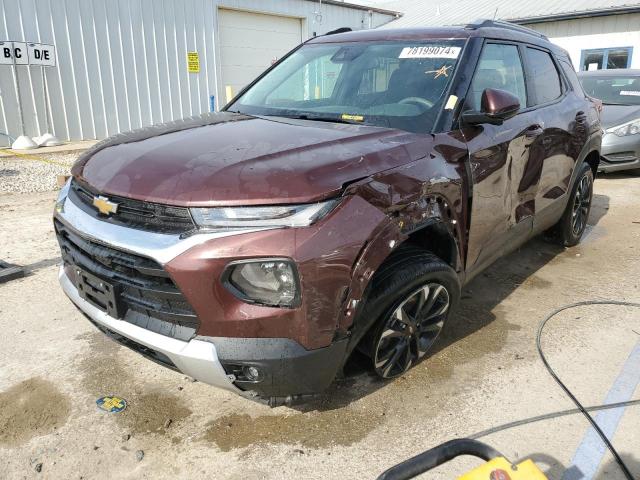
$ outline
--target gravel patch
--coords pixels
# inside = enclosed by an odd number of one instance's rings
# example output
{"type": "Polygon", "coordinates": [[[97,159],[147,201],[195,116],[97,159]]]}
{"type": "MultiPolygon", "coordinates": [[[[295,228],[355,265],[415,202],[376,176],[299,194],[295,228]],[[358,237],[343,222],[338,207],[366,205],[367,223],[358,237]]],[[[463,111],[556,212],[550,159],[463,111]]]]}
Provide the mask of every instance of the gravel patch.
{"type": "Polygon", "coordinates": [[[4,157],[0,159],[0,195],[15,193],[28,193],[52,191],[59,188],[56,181],[58,175],[69,175],[71,167],[81,152],[40,155],[34,154],[26,154],[22,156],[4,157]]]}

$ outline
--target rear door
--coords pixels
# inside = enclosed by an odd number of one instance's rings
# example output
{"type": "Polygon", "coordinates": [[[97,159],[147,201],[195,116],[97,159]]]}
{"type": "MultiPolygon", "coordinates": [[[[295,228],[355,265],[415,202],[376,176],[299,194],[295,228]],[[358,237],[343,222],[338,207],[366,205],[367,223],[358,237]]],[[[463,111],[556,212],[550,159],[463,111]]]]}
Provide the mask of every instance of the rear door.
{"type": "Polygon", "coordinates": [[[540,47],[528,45],[523,48],[532,103],[535,107],[535,120],[542,129],[530,148],[536,151],[536,155],[530,155],[519,190],[534,197],[533,211],[535,215],[534,230],[538,232],[550,227],[560,218],[566,205],[567,193],[570,188],[571,178],[580,145],[584,144],[587,126],[584,108],[584,97],[571,92],[571,88],[565,80],[560,68],[551,52],[540,47]]]}
{"type": "Polygon", "coordinates": [[[467,258],[467,273],[472,276],[504,254],[515,248],[531,235],[536,191],[531,188],[522,188],[529,183],[530,165],[539,163],[541,152],[535,143],[543,131],[536,111],[531,106],[520,44],[487,40],[484,45],[465,102],[465,109],[479,110],[482,92],[487,88],[501,89],[511,93],[520,99],[521,109],[519,113],[499,126],[487,124],[463,127],[462,132],[468,144],[472,186],[471,220],[469,226],[467,258]]]}

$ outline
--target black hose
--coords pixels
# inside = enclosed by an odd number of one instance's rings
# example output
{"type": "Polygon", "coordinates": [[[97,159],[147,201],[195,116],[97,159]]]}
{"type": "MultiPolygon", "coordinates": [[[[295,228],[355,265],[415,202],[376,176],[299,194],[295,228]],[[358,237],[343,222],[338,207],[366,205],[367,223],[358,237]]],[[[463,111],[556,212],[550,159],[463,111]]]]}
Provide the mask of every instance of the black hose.
{"type": "MultiPolygon", "coordinates": [[[[522,426],[541,421],[549,420],[582,412],[579,408],[558,411],[549,413],[514,421],[497,426],[478,432],[465,438],[473,439],[477,439],[512,428],[522,426]]],[[[589,412],[594,411],[598,411],[630,406],[635,406],[640,405],[640,399],[636,399],[623,402],[587,407],[584,409],[589,412]]]]}
{"type": "Polygon", "coordinates": [[[539,355],[548,372],[577,407],[579,411],[586,417],[607,447],[620,467],[627,480],[635,480],[629,469],[604,433],[587,410],[569,389],[560,379],[548,362],[543,352],[541,345],[541,338],[543,330],[549,320],[562,311],[582,306],[597,305],[614,305],[640,308],[640,303],[610,300],[584,301],[566,305],[555,310],[542,320],[539,326],[536,339],[536,344],[539,355]]]}

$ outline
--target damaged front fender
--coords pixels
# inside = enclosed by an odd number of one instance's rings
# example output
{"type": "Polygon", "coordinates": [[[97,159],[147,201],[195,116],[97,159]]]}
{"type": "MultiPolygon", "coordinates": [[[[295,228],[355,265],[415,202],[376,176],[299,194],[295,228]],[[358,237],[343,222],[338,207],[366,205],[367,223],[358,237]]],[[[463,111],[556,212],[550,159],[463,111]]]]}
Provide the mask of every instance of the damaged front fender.
{"type": "MultiPolygon", "coordinates": [[[[467,234],[468,193],[465,161],[468,153],[465,142],[449,134],[435,135],[435,146],[429,156],[395,169],[385,171],[366,180],[350,185],[345,193],[360,197],[386,214],[384,221],[380,222],[364,245],[352,270],[351,281],[338,324],[339,331],[344,333],[350,329],[366,294],[366,289],[375,273],[392,252],[405,242],[412,241],[427,249],[437,250],[436,241],[446,238],[449,244],[445,248],[453,250],[449,258],[445,258],[459,274],[462,282],[464,273],[464,258],[467,234]],[[437,239],[428,239],[429,232],[437,233],[437,239]],[[426,238],[420,235],[420,231],[428,231],[426,238]]],[[[439,250],[431,253],[440,254],[439,250]]]]}

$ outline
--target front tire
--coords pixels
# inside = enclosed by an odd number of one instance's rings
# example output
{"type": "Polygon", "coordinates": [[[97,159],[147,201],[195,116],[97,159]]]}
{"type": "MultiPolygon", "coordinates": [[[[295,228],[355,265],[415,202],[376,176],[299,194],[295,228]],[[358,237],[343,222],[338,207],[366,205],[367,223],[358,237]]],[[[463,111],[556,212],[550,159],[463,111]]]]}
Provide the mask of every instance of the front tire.
{"type": "Polygon", "coordinates": [[[388,379],[400,376],[421,360],[432,347],[444,326],[460,296],[460,288],[458,278],[454,270],[437,256],[415,247],[406,246],[401,248],[389,258],[372,279],[372,288],[362,312],[365,318],[377,318],[363,340],[363,347],[371,360],[374,371],[382,378],[388,379]]]}
{"type": "Polygon", "coordinates": [[[592,202],[594,177],[592,170],[589,164],[583,163],[580,168],[579,174],[572,189],[568,204],[560,220],[551,230],[552,237],[559,243],[564,246],[569,247],[575,246],[579,243],[586,228],[592,202]]]}

